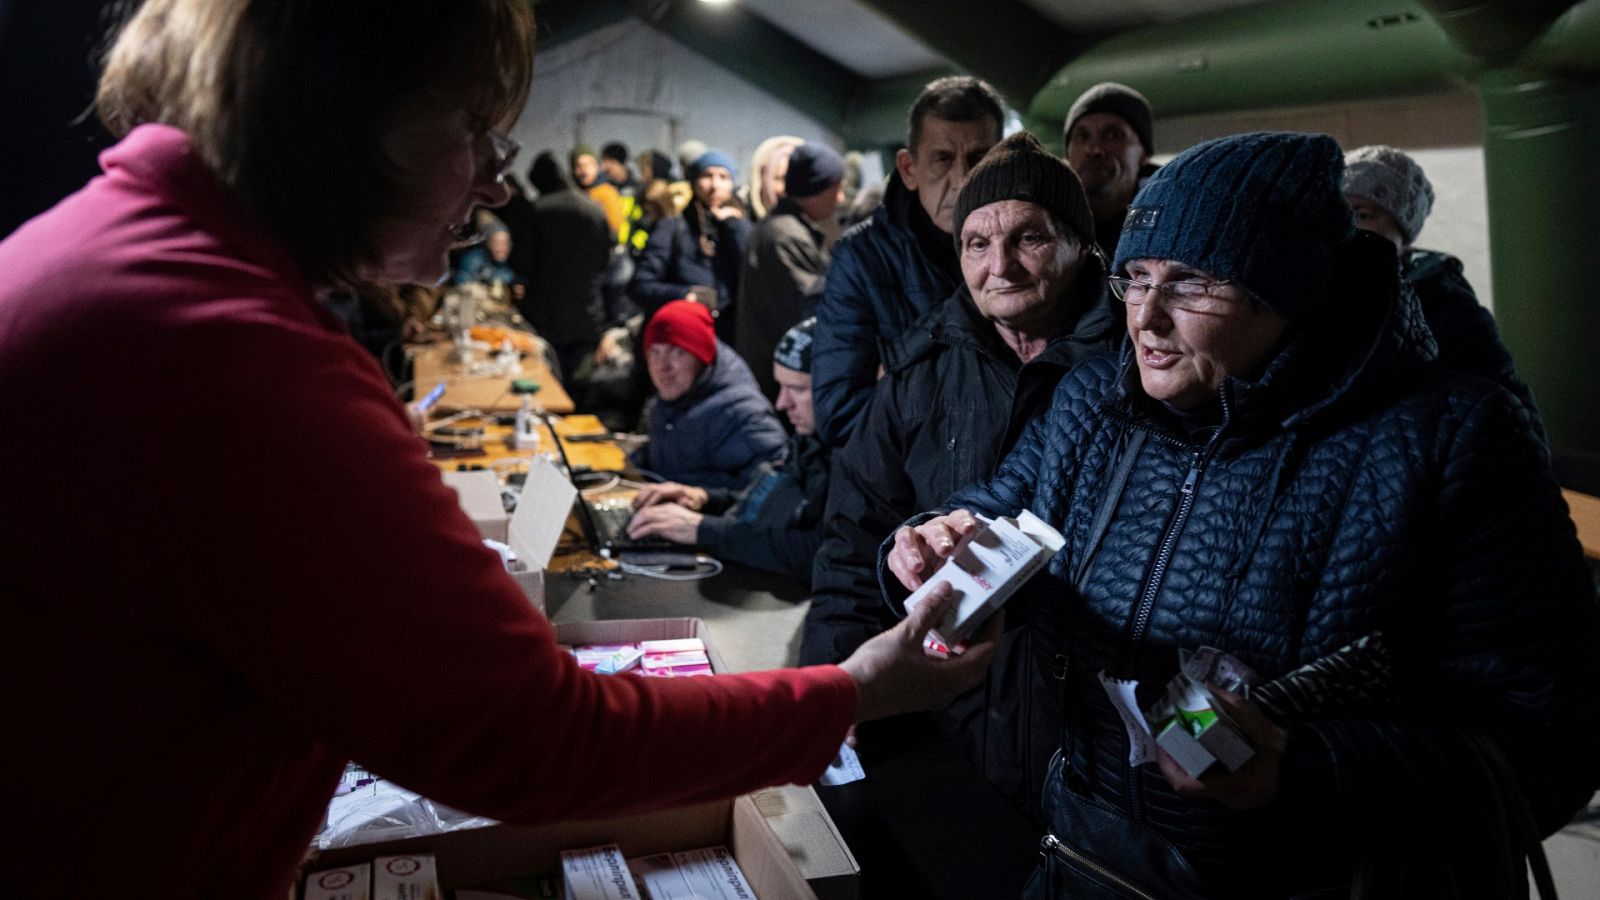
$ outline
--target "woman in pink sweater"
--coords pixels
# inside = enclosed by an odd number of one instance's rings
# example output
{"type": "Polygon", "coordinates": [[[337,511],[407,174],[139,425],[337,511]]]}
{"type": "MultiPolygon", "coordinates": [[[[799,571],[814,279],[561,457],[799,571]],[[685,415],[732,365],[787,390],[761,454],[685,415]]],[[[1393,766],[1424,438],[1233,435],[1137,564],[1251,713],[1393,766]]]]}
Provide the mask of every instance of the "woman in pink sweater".
{"type": "Polygon", "coordinates": [[[664,806],[819,776],[853,721],[938,703],[981,676],[985,653],[941,664],[919,654],[924,616],[838,666],[678,681],[591,676],[577,669],[456,507],[376,365],[316,303],[318,291],[361,281],[436,283],[446,272],[446,251],[466,235],[473,208],[505,201],[500,179],[516,148],[503,134],[523,105],[531,71],[532,15],[527,0],[147,0],[110,51],[98,98],[102,119],[124,139],[101,157],[105,173],[0,244],[0,417],[13,437],[0,442],[0,613],[5,619],[0,688],[10,728],[2,799],[22,825],[0,844],[15,895],[282,898],[347,758],[447,804],[506,820],[527,821],[664,806]],[[62,427],[81,410],[84,428],[62,427]]]}

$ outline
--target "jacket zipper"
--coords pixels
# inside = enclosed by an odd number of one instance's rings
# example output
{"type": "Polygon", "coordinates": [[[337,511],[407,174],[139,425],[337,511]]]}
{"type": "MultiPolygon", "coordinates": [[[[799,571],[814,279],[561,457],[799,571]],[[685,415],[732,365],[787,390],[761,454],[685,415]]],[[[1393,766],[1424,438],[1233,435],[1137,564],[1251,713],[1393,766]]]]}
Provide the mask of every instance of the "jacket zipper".
{"type": "MultiPolygon", "coordinates": [[[[1179,505],[1163,534],[1157,553],[1135,611],[1120,661],[1120,677],[1133,676],[1134,658],[1145,638],[1153,612],[1154,602],[1161,588],[1177,542],[1182,533],[1193,507],[1197,484],[1211,451],[1216,447],[1223,428],[1219,428],[1201,448],[1192,450],[1191,464],[1180,488],[1179,505]]],[[[1124,782],[1129,814],[1135,822],[1144,822],[1142,789],[1134,766],[1124,762],[1124,782]]],[[[1225,390],[1221,398],[1224,424],[1229,419],[1229,401],[1225,390]]],[[[1152,434],[1168,445],[1189,447],[1157,433],[1152,434]]]]}
{"type": "Polygon", "coordinates": [[[1041,840],[1041,852],[1053,853],[1067,863],[1089,871],[1104,881],[1116,886],[1129,896],[1146,900],[1160,900],[1124,877],[1064,843],[1051,833],[1046,833],[1041,840]]]}

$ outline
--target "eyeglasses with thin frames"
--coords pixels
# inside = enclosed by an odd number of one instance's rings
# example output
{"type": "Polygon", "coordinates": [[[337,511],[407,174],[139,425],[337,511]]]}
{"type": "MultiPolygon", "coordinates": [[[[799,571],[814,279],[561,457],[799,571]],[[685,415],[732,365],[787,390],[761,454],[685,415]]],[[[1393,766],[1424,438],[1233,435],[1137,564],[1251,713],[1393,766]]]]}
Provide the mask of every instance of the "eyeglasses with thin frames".
{"type": "Polygon", "coordinates": [[[495,129],[489,128],[483,132],[489,140],[496,181],[503,184],[510,172],[521,149],[521,144],[495,129]]]}
{"type": "Polygon", "coordinates": [[[1235,294],[1224,292],[1225,288],[1236,287],[1230,282],[1178,281],[1153,284],[1119,276],[1110,276],[1108,281],[1114,296],[1129,306],[1142,307],[1154,298],[1169,312],[1175,310],[1204,315],[1225,315],[1241,309],[1240,298],[1235,294]]]}

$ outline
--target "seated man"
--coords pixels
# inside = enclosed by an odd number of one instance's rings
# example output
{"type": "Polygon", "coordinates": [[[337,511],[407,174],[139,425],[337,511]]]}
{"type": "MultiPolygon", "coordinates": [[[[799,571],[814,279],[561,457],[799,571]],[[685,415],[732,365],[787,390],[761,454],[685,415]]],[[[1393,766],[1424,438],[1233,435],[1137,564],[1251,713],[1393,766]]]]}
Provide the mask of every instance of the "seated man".
{"type": "Polygon", "coordinates": [[[1414,248],[1413,244],[1430,213],[1434,199],[1433,188],[1420,166],[1408,154],[1387,145],[1371,145],[1346,153],[1343,192],[1353,212],[1354,225],[1390,239],[1399,254],[1402,276],[1417,296],[1425,322],[1438,344],[1438,361],[1447,368],[1488,378],[1508,389],[1521,402],[1542,442],[1545,434],[1530,389],[1518,376],[1512,357],[1501,340],[1492,314],[1481,306],[1458,258],[1441,252],[1414,248]]]}
{"type": "Polygon", "coordinates": [[[486,285],[497,299],[520,299],[523,293],[523,281],[511,267],[509,263],[512,250],[511,232],[500,226],[489,231],[484,245],[470,249],[463,256],[458,266],[454,282],[458,286],[480,283],[486,285]]]}
{"type": "Polygon", "coordinates": [[[828,474],[828,449],[815,437],[811,389],[811,348],[814,317],[788,329],[773,354],[773,373],[779,387],[777,409],[787,416],[795,430],[784,465],[769,469],[745,490],[710,489],[672,482],[651,485],[641,490],[634,503],[638,510],[627,528],[630,539],[659,537],[678,543],[698,545],[721,559],[796,578],[809,585],[814,560],[822,539],[819,524],[826,497],[828,474]]]}
{"type": "MultiPolygon", "coordinates": [[[[1121,336],[1105,284],[1105,263],[1095,247],[1093,215],[1077,176],[1026,132],[997,143],[973,170],[953,205],[953,230],[965,284],[913,325],[886,354],[887,370],[850,442],[836,455],[824,520],[824,542],[816,562],[813,594],[799,654],[807,664],[838,659],[892,622],[881,596],[875,559],[878,545],[906,516],[936,506],[956,488],[990,476],[1028,425],[1048,408],[1056,384],[1078,363],[1111,353],[1121,336]]],[[[952,707],[970,755],[1019,808],[1036,808],[1045,766],[1060,731],[1041,724],[1035,736],[1042,758],[1032,759],[1012,727],[1025,728],[1033,669],[1021,646],[1003,645],[986,686],[952,707]]]]}
{"type": "Polygon", "coordinates": [[[707,488],[742,488],[753,481],[763,463],[781,462],[787,435],[769,403],[761,395],[747,364],[728,346],[715,338],[712,315],[706,305],[690,300],[676,300],[662,306],[645,328],[643,339],[647,367],[656,395],[648,416],[649,443],[635,452],[632,463],[667,480],[707,488]]]}

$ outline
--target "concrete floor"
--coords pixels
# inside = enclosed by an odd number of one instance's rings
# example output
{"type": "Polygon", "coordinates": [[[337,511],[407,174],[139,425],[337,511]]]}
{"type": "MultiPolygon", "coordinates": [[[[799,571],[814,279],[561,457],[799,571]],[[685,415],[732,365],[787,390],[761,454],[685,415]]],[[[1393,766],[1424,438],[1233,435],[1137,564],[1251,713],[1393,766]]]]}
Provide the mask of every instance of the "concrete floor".
{"type": "MultiPolygon", "coordinates": [[[[1544,842],[1544,847],[1560,897],[1566,900],[1593,900],[1600,897],[1600,818],[1592,818],[1587,821],[1571,824],[1544,842]]],[[[1596,794],[1588,808],[1600,815],[1600,794],[1596,794]]]]}

